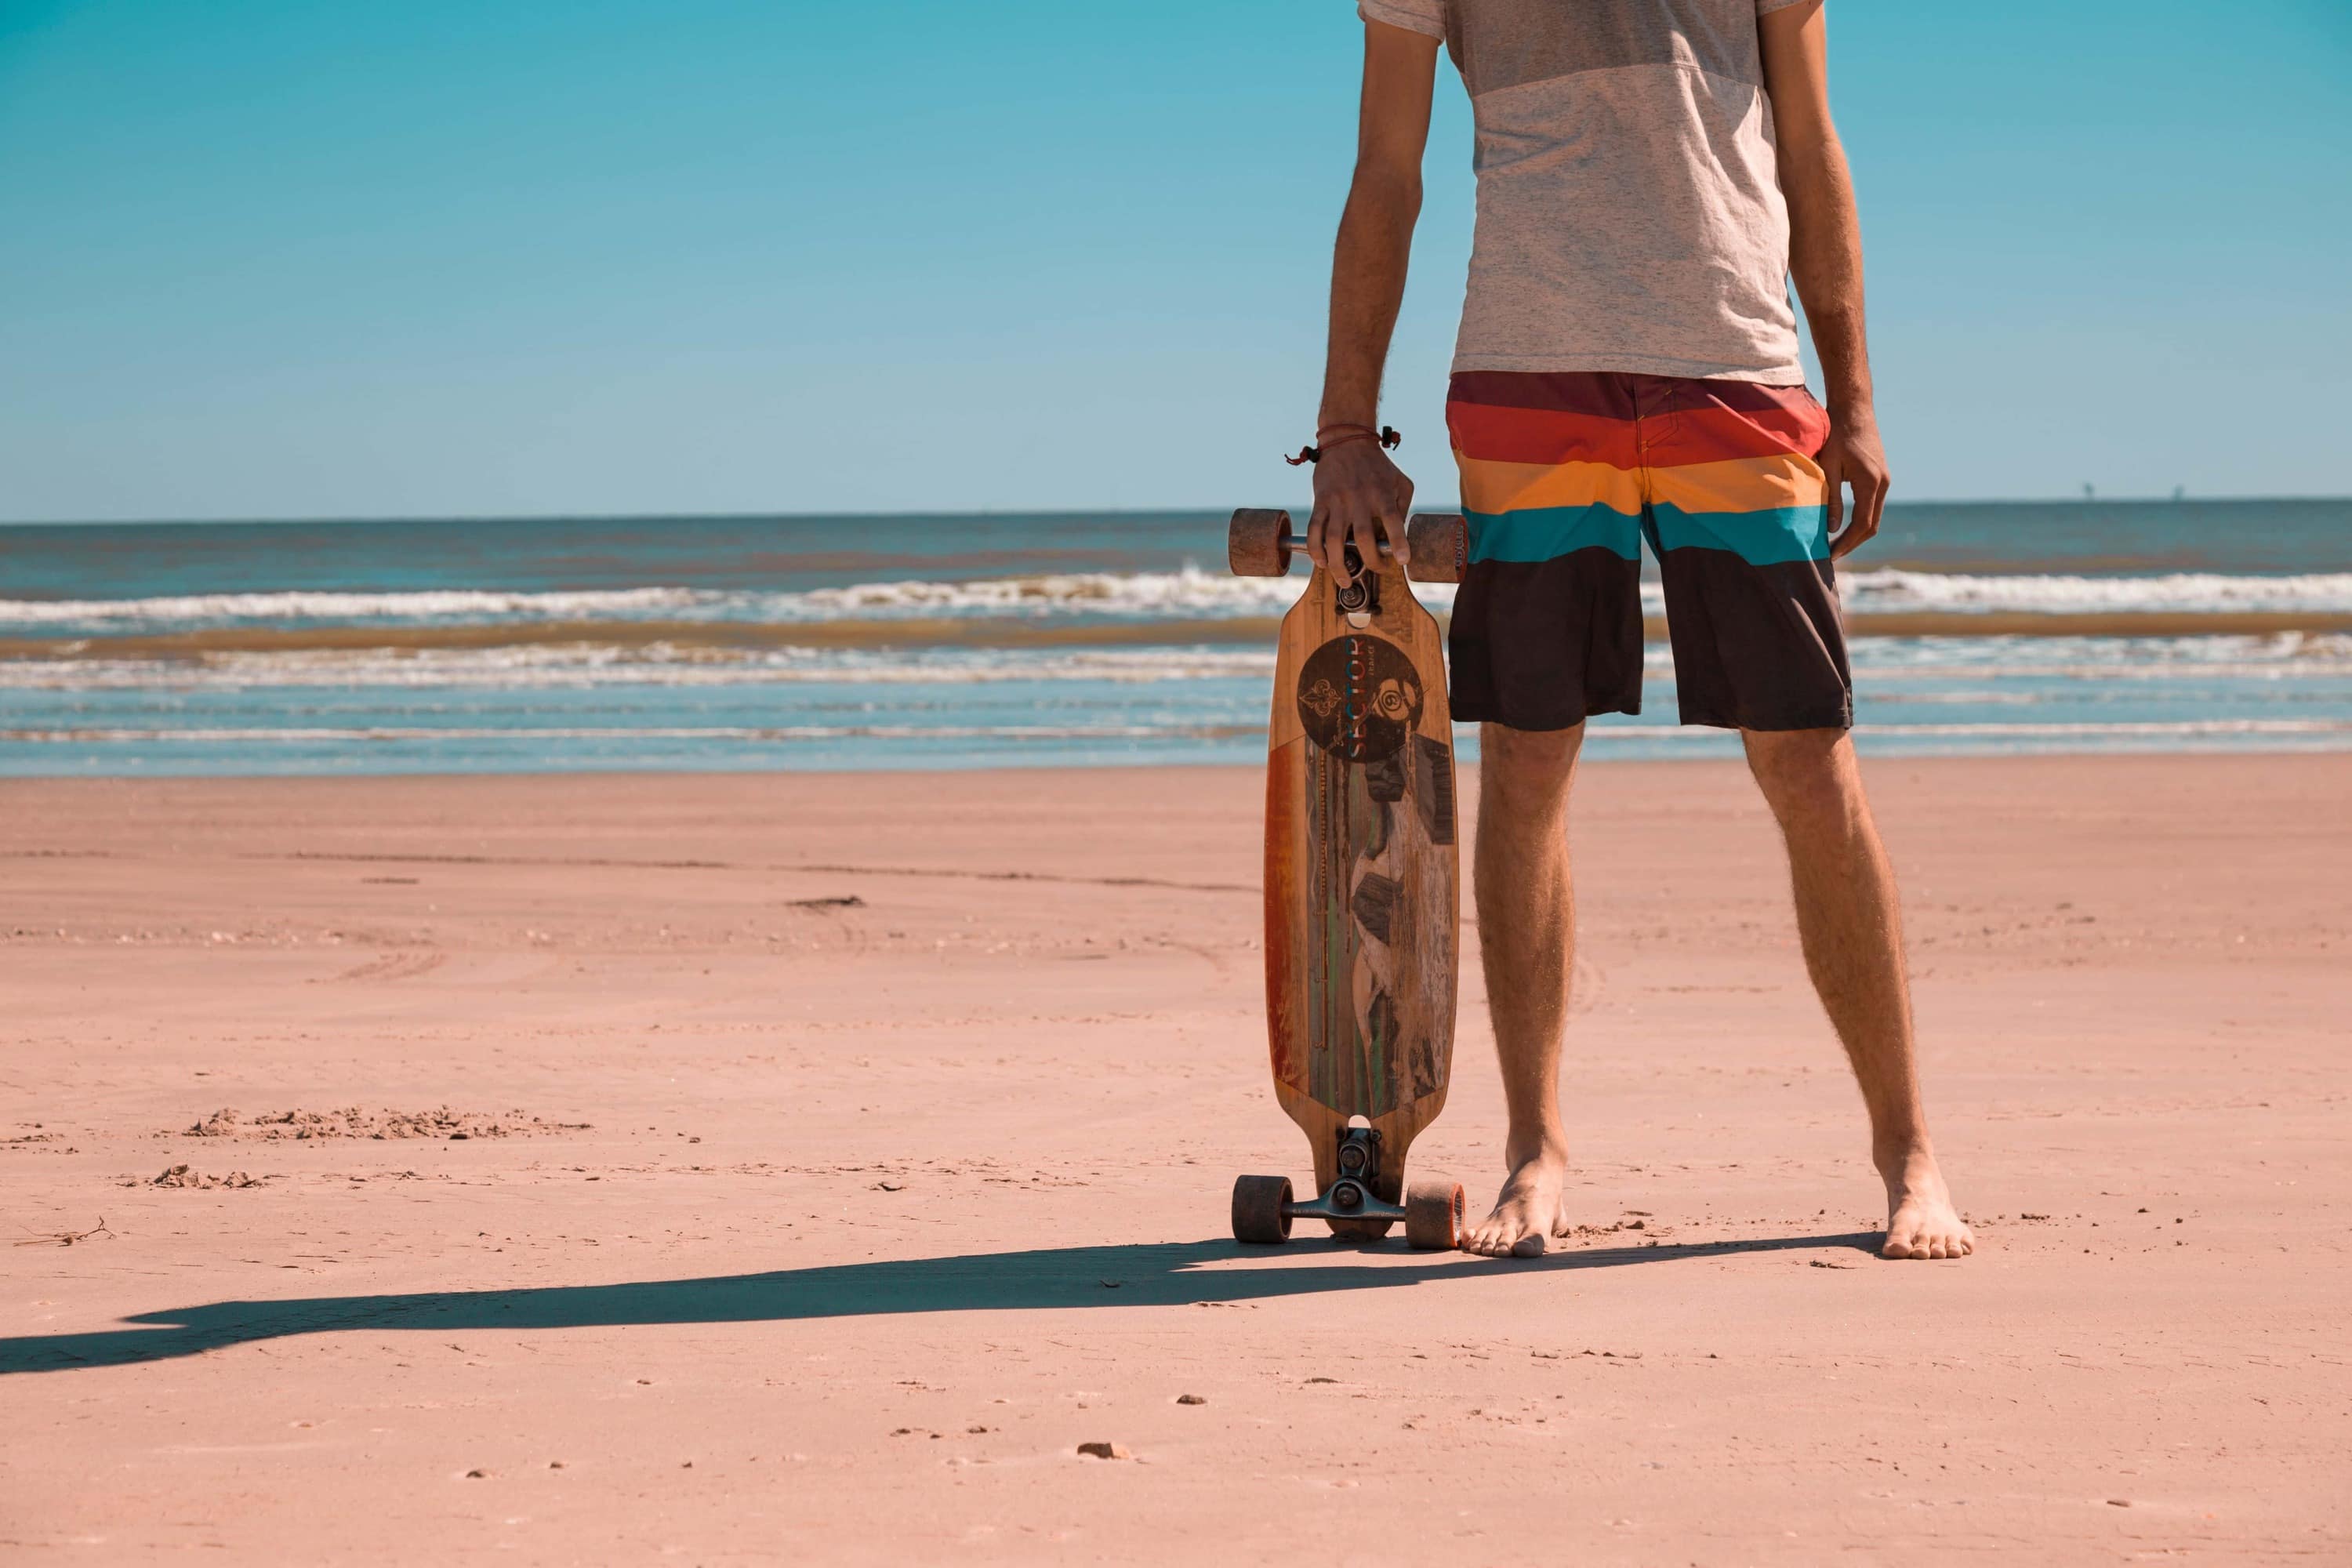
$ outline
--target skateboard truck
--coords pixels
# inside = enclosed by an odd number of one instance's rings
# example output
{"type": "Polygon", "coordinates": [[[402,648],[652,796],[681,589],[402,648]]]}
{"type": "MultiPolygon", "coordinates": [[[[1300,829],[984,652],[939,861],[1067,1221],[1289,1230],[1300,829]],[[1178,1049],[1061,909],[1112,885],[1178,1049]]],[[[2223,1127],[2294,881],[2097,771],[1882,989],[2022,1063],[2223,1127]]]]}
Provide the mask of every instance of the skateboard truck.
{"type": "Polygon", "coordinates": [[[1237,1178],[1233,1194],[1233,1232],[1236,1240],[1265,1244],[1286,1242],[1294,1219],[1403,1222],[1409,1244],[1417,1249],[1450,1250],[1457,1247],[1465,1216],[1465,1198],[1459,1183],[1419,1182],[1408,1190],[1402,1206],[1381,1199],[1375,1189],[1380,1179],[1381,1135],[1360,1114],[1337,1131],[1336,1175],[1330,1187],[1307,1202],[1296,1201],[1288,1177],[1247,1175],[1237,1178]]]}
{"type": "Polygon", "coordinates": [[[1358,1116],[1338,1132],[1337,1169],[1339,1173],[1329,1189],[1311,1201],[1286,1205],[1286,1213],[1293,1218],[1403,1220],[1407,1210],[1378,1198],[1375,1188],[1380,1173],[1381,1134],[1358,1116]]]}
{"type": "MultiPolygon", "coordinates": [[[[1281,576],[1287,573],[1292,554],[1305,550],[1304,535],[1294,531],[1290,514],[1278,509],[1244,509],[1234,511],[1229,526],[1229,566],[1242,576],[1281,576]]],[[[1416,513],[1406,521],[1404,531],[1409,547],[1407,576],[1418,582],[1459,583],[1467,567],[1468,530],[1460,514],[1416,513]]],[[[1351,543],[1346,560],[1358,583],[1363,582],[1362,562],[1351,543]]],[[[1385,536],[1379,543],[1379,554],[1392,558],[1394,552],[1385,536]]],[[[1376,609],[1376,605],[1352,606],[1353,614],[1376,609]]],[[[1351,611],[1344,600],[1339,608],[1351,611]]]]}
{"type": "MultiPolygon", "coordinates": [[[[1335,590],[1335,606],[1358,627],[1362,627],[1380,609],[1380,579],[1377,574],[1364,574],[1362,558],[1357,546],[1350,542],[1344,547],[1344,561],[1349,572],[1349,580],[1335,590]]],[[[1385,555],[1391,553],[1383,541],[1381,552],[1385,555]]]]}

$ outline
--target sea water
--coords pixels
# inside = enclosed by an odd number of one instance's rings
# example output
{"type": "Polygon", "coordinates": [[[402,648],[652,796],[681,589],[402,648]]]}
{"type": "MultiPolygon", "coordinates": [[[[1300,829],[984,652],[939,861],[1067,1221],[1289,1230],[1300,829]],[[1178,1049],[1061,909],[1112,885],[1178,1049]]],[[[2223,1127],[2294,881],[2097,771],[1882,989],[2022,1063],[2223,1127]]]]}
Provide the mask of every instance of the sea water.
{"type": "MultiPolygon", "coordinates": [[[[0,528],[0,774],[346,773],[593,769],[908,768],[1251,761],[1263,753],[1275,624],[1307,579],[1237,580],[1223,569],[1223,514],[1191,513],[480,520],[22,525],[0,528]]],[[[1878,754],[2352,747],[2352,500],[1900,504],[1838,575],[1855,668],[1858,744],[1878,754]]],[[[1593,721],[1588,758],[1735,755],[1735,736],[1676,723],[1672,659],[1662,638],[1649,645],[1643,712],[1593,721]]],[[[1429,584],[1421,596],[1443,619],[1453,590],[1429,584]]],[[[1645,609],[1663,615],[1654,569],[1645,563],[1645,609]]]]}

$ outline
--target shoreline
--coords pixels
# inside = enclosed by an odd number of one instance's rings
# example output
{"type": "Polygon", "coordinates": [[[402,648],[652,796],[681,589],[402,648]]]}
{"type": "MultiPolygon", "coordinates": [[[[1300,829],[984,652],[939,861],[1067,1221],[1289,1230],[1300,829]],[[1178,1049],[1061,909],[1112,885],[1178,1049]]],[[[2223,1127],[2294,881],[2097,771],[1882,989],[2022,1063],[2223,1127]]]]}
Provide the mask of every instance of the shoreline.
{"type": "MultiPolygon", "coordinates": [[[[469,785],[501,780],[742,780],[1022,777],[1061,774],[1243,772],[1262,775],[1265,767],[1255,748],[1246,759],[1225,754],[1140,756],[1123,763],[1042,757],[1033,762],[1007,762],[995,755],[964,763],[917,756],[901,764],[850,765],[752,761],[733,766],[649,765],[488,765],[471,770],[445,767],[363,771],[323,765],[291,765],[278,772],[226,772],[194,766],[104,772],[66,770],[0,772],[0,794],[26,784],[363,784],[423,781],[469,785]]],[[[1878,729],[1860,724],[1852,731],[1865,742],[1922,735],[1927,741],[2011,741],[2007,746],[1962,749],[1864,744],[1857,752],[1866,772],[1909,764],[2101,762],[2155,763],[2217,759],[2269,760],[2352,756],[2352,731],[2337,725],[2251,734],[2224,721],[2210,730],[2190,722],[2118,727],[2099,736],[1939,732],[1922,726],[1878,729]]],[[[1580,770],[1736,766],[1740,754],[1738,732],[1698,726],[1628,724],[1592,728],[1579,763],[1580,770]],[[1611,754],[1620,746],[1640,748],[1636,754],[1611,754]]],[[[116,743],[100,738],[16,739],[25,747],[116,743]]],[[[1475,773],[1478,743],[1456,730],[1461,767],[1475,773]]],[[[1234,728],[1226,740],[1262,736],[1260,727],[1234,728]]],[[[350,738],[373,745],[388,742],[356,731],[350,738]]],[[[448,732],[417,731],[419,740],[448,732]]]]}

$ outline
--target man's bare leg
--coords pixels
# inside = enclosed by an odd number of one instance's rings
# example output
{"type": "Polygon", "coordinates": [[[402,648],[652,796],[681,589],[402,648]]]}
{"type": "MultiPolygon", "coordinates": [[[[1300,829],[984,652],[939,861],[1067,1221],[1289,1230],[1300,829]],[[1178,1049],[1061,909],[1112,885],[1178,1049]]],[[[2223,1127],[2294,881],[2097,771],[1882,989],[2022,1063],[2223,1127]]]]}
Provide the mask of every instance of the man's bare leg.
{"type": "Polygon", "coordinates": [[[1473,877],[1485,977],[1508,1110],[1506,1183],[1491,1215],[1470,1229],[1464,1249],[1494,1256],[1533,1256],[1544,1252],[1547,1236],[1569,1233],[1563,1201],[1568,1153],[1559,1107],[1558,1077],[1573,951],[1573,902],[1566,832],[1567,802],[1583,731],[1523,731],[1487,722],[1481,727],[1480,799],[1473,877]]]}
{"type": "Polygon", "coordinates": [[[1850,740],[1839,730],[1743,732],[1748,762],[1787,842],[1801,946],[1811,978],[1849,1058],[1870,1116],[1874,1160],[1886,1185],[1889,1218],[1882,1256],[1897,1258],[1956,1258],[1973,1251],[1973,1236],[1954,1207],[1928,1138],[1917,1078],[1895,880],[1871,816],[1850,740]]]}

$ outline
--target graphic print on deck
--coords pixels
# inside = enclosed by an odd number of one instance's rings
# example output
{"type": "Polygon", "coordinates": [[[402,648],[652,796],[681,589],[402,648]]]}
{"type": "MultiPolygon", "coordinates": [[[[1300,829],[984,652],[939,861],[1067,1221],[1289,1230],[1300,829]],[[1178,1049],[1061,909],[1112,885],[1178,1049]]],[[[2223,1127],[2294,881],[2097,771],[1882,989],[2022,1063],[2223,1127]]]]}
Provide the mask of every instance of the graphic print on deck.
{"type": "Polygon", "coordinates": [[[1417,858],[1413,841],[1449,847],[1454,842],[1451,748],[1419,732],[1427,700],[1422,674],[1406,652],[1382,637],[1353,633],[1329,639],[1309,654],[1300,666],[1296,696],[1300,724],[1314,749],[1307,766],[1308,903],[1318,960],[1308,971],[1309,1047],[1306,1089],[1311,1100],[1375,1119],[1438,1091],[1443,1080],[1418,969],[1400,970],[1396,954],[1412,954],[1410,963],[1451,963],[1452,919],[1406,895],[1417,858]]]}

